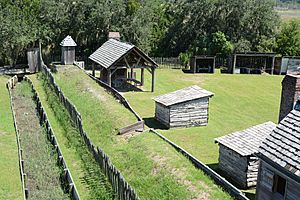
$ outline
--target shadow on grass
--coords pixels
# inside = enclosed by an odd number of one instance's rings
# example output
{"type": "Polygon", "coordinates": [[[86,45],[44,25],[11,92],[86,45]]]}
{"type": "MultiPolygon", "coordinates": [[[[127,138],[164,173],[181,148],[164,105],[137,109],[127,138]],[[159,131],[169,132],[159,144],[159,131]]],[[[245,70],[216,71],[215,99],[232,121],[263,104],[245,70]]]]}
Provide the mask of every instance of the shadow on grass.
{"type": "Polygon", "coordinates": [[[244,192],[247,197],[251,200],[255,200],[256,195],[255,194],[255,193],[248,192],[244,192]]]}
{"type": "Polygon", "coordinates": [[[164,130],[168,130],[168,128],[164,125],[162,124],[153,117],[149,117],[151,118],[143,118],[143,119],[145,123],[149,128],[158,129],[164,130]]]}

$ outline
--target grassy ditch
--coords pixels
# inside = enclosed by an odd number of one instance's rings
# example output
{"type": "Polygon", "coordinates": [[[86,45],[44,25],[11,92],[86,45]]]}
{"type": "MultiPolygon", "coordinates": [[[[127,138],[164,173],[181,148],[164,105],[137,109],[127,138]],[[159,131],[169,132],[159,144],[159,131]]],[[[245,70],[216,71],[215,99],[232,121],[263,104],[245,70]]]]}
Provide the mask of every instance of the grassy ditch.
{"type": "Polygon", "coordinates": [[[25,184],[29,192],[28,199],[67,199],[70,197],[64,191],[64,183],[62,183],[60,177],[64,170],[57,165],[57,156],[53,147],[47,138],[46,131],[44,127],[40,125],[39,118],[36,111],[36,105],[33,99],[33,93],[30,84],[24,81],[17,84],[16,88],[12,90],[12,94],[14,107],[13,107],[16,114],[16,119],[20,135],[21,147],[23,149],[24,169],[26,176],[25,184]]]}
{"type": "Polygon", "coordinates": [[[55,133],[69,168],[72,175],[81,199],[114,199],[114,195],[112,191],[111,187],[106,178],[102,173],[99,166],[98,166],[93,157],[86,147],[84,142],[71,120],[67,112],[53,91],[53,89],[45,80],[42,74],[31,76],[33,82],[46,111],[50,122],[55,133]]]}
{"type": "Polygon", "coordinates": [[[0,164],[1,168],[0,179],[0,199],[22,199],[23,196],[21,182],[19,166],[17,142],[16,141],[16,136],[10,103],[10,100],[7,88],[6,89],[6,84],[9,78],[10,77],[4,76],[0,76],[0,153],[0,164]]]}
{"type": "Polygon", "coordinates": [[[143,133],[130,138],[123,137],[117,135],[117,130],[136,121],[134,115],[118,102],[101,87],[75,66],[58,66],[58,73],[54,74],[57,83],[65,94],[74,104],[81,114],[84,128],[94,143],[102,148],[110,157],[112,161],[121,172],[130,185],[134,188],[141,199],[231,199],[231,197],[219,187],[215,185],[213,181],[196,168],[183,156],[163,141],[153,134],[143,133]]]}

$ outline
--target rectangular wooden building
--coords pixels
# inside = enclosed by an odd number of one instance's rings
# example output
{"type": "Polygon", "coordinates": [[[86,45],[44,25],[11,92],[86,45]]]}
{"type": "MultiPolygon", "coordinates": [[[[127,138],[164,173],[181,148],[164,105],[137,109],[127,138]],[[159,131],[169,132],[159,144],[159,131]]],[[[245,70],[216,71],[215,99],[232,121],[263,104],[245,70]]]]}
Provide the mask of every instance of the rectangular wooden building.
{"type": "Polygon", "coordinates": [[[255,155],[258,151],[259,147],[264,139],[275,129],[276,125],[272,122],[267,122],[262,124],[254,126],[242,131],[235,132],[231,134],[221,137],[215,139],[215,142],[219,144],[219,168],[222,172],[224,176],[241,188],[246,189],[250,187],[256,186],[258,169],[259,167],[259,159],[255,155]]]}
{"type": "Polygon", "coordinates": [[[214,94],[197,86],[191,86],[171,93],[159,96],[154,99],[156,103],[155,117],[158,121],[164,125],[169,128],[181,127],[202,126],[207,125],[208,121],[209,98],[213,96],[214,94]]]}
{"type": "Polygon", "coordinates": [[[296,200],[300,199],[300,102],[298,101],[295,106],[294,110],[291,111],[279,124],[273,131],[263,142],[259,149],[258,157],[261,159],[259,171],[256,192],[256,200],[296,200]]]}

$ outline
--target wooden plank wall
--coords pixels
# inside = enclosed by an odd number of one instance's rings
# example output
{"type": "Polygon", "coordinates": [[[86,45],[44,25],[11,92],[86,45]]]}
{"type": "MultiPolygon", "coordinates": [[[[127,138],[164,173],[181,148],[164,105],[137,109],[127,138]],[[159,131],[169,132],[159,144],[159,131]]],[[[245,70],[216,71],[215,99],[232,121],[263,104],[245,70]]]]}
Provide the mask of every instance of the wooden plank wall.
{"type": "Polygon", "coordinates": [[[167,127],[170,128],[170,109],[167,107],[157,102],[156,101],[155,108],[155,118],[161,123],[167,127]]]}
{"type": "Polygon", "coordinates": [[[256,199],[261,200],[283,200],[281,199],[290,200],[298,200],[300,196],[300,183],[295,181],[265,162],[265,161],[261,160],[261,163],[259,168],[259,172],[257,185],[256,192],[256,199]],[[273,192],[274,178],[275,175],[278,175],[286,179],[286,192],[284,197],[283,197],[277,193],[273,192]]]}
{"type": "Polygon", "coordinates": [[[183,103],[170,106],[170,127],[186,127],[199,126],[203,126],[207,125],[208,121],[208,114],[209,98],[200,98],[202,99],[198,99],[191,101],[185,102],[183,103]]]}
{"type": "Polygon", "coordinates": [[[71,102],[64,94],[59,87],[55,81],[53,76],[49,69],[44,65],[42,65],[42,73],[46,76],[48,81],[53,87],[56,94],[59,98],[61,102],[69,113],[73,121],[77,127],[81,136],[84,140],[87,147],[94,157],[99,166],[108,179],[117,195],[120,200],[140,200],[136,193],[134,189],[130,186],[121,173],[113,164],[109,157],[101,148],[94,145],[86,132],[84,131],[82,123],[82,119],[80,114],[76,108],[71,102]]]}

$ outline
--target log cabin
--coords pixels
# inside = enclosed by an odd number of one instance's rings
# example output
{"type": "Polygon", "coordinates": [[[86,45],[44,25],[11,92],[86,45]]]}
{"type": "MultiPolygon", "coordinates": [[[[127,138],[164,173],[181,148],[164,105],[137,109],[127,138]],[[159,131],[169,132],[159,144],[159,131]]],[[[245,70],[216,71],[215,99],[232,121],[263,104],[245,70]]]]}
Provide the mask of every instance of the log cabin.
{"type": "Polygon", "coordinates": [[[259,146],[261,145],[263,140],[272,132],[276,126],[276,124],[272,122],[267,122],[262,124],[251,127],[244,130],[235,132],[231,134],[220,137],[215,139],[215,141],[219,146],[219,163],[218,168],[222,173],[223,175],[240,188],[245,189],[256,186],[258,169],[259,165],[259,160],[254,153],[258,153],[259,146]]]}
{"type": "Polygon", "coordinates": [[[154,98],[155,104],[156,105],[155,112],[155,118],[162,124],[169,128],[187,127],[196,126],[204,126],[208,124],[209,98],[213,96],[214,94],[195,85],[195,86],[188,87],[180,90],[163,95],[154,98]]]}

